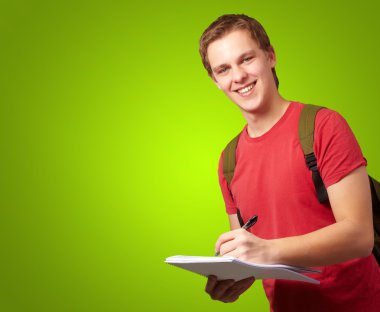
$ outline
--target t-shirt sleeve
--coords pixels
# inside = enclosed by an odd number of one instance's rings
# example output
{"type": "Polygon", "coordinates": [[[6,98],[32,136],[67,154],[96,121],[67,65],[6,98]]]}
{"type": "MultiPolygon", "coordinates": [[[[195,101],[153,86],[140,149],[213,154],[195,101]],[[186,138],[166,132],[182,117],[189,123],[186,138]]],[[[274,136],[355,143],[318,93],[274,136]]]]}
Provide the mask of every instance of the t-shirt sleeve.
{"type": "Polygon", "coordinates": [[[315,126],[315,134],[314,149],[317,159],[317,163],[321,176],[326,188],[338,182],[354,170],[362,166],[368,165],[363,155],[359,145],[352,131],[344,118],[338,113],[329,109],[323,109],[317,114],[315,126]]]}
{"type": "Polygon", "coordinates": [[[218,172],[219,182],[221,190],[225,204],[227,214],[236,214],[237,212],[237,208],[231,195],[228,186],[227,182],[224,176],[223,169],[223,153],[222,153],[219,161],[218,172]]]}

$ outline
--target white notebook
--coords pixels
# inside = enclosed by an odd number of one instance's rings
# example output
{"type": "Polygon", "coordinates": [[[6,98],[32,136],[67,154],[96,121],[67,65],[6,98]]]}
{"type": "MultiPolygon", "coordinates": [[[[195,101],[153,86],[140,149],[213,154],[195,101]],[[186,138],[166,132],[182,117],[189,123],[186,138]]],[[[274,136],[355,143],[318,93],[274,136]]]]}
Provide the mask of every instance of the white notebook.
{"type": "Polygon", "coordinates": [[[300,281],[316,284],[320,283],[319,281],[302,274],[305,273],[320,273],[321,271],[315,269],[302,267],[297,267],[279,264],[275,264],[271,265],[267,264],[257,264],[240,260],[232,257],[214,257],[186,256],[178,255],[166,258],[165,262],[172,265],[200,274],[204,276],[214,275],[218,277],[218,280],[233,279],[236,281],[253,276],[257,279],[282,279],[300,281]]]}

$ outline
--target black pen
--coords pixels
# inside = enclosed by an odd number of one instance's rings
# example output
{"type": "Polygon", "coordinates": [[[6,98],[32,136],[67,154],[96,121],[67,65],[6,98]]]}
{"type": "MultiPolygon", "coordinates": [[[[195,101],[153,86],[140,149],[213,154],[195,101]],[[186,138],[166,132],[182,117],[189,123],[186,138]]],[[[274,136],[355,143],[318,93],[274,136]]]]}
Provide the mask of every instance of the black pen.
{"type": "MultiPolygon", "coordinates": [[[[251,227],[257,222],[258,218],[258,217],[259,216],[255,215],[249,219],[242,227],[242,229],[248,230],[251,227]]],[[[217,252],[216,251],[215,256],[219,256],[219,252],[217,252]]]]}

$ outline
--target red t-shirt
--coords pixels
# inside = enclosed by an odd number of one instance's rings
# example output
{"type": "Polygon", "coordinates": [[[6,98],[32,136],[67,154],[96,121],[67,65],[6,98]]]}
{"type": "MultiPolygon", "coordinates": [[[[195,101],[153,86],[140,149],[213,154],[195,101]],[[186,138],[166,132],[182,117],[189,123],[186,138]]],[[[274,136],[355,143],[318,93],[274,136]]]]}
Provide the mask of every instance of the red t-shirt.
{"type": "MultiPolygon", "coordinates": [[[[233,179],[231,183],[232,199],[222,169],[222,154],[219,164],[219,180],[228,214],[235,214],[238,206],[242,217],[246,221],[253,215],[259,215],[259,221],[249,231],[265,240],[306,234],[336,222],[330,206],[318,202],[310,171],[307,167],[298,137],[298,124],[300,113],[304,104],[293,102],[279,121],[267,132],[260,137],[250,138],[245,125],[239,140],[236,152],[236,166],[233,179]]],[[[309,275],[321,281],[319,285],[283,280],[264,280],[263,285],[271,306],[271,311],[335,311],[379,311],[380,303],[380,269],[374,257],[371,255],[365,258],[357,259],[338,264],[321,267],[322,273],[318,275],[309,275]]],[[[320,173],[326,187],[336,183],[356,168],[366,165],[366,161],[352,132],[345,120],[337,113],[329,109],[323,109],[317,113],[315,125],[315,135],[314,148],[320,173]]]]}

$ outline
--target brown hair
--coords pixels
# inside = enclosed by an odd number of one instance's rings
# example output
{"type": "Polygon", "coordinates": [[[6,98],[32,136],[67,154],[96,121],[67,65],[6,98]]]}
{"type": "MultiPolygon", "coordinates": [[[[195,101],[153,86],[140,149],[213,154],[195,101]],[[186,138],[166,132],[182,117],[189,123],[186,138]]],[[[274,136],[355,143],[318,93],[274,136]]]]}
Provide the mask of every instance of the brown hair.
{"type": "MultiPolygon", "coordinates": [[[[250,34],[253,40],[254,40],[258,43],[260,48],[265,51],[269,51],[271,48],[270,40],[263,27],[257,20],[248,16],[241,14],[227,14],[221,16],[217,19],[205,30],[200,39],[199,43],[200,45],[199,50],[202,60],[202,62],[210,77],[213,76],[211,67],[207,55],[208,46],[213,42],[221,38],[234,30],[247,30],[250,34]]],[[[274,68],[272,70],[277,89],[279,85],[279,81],[274,68]]]]}

